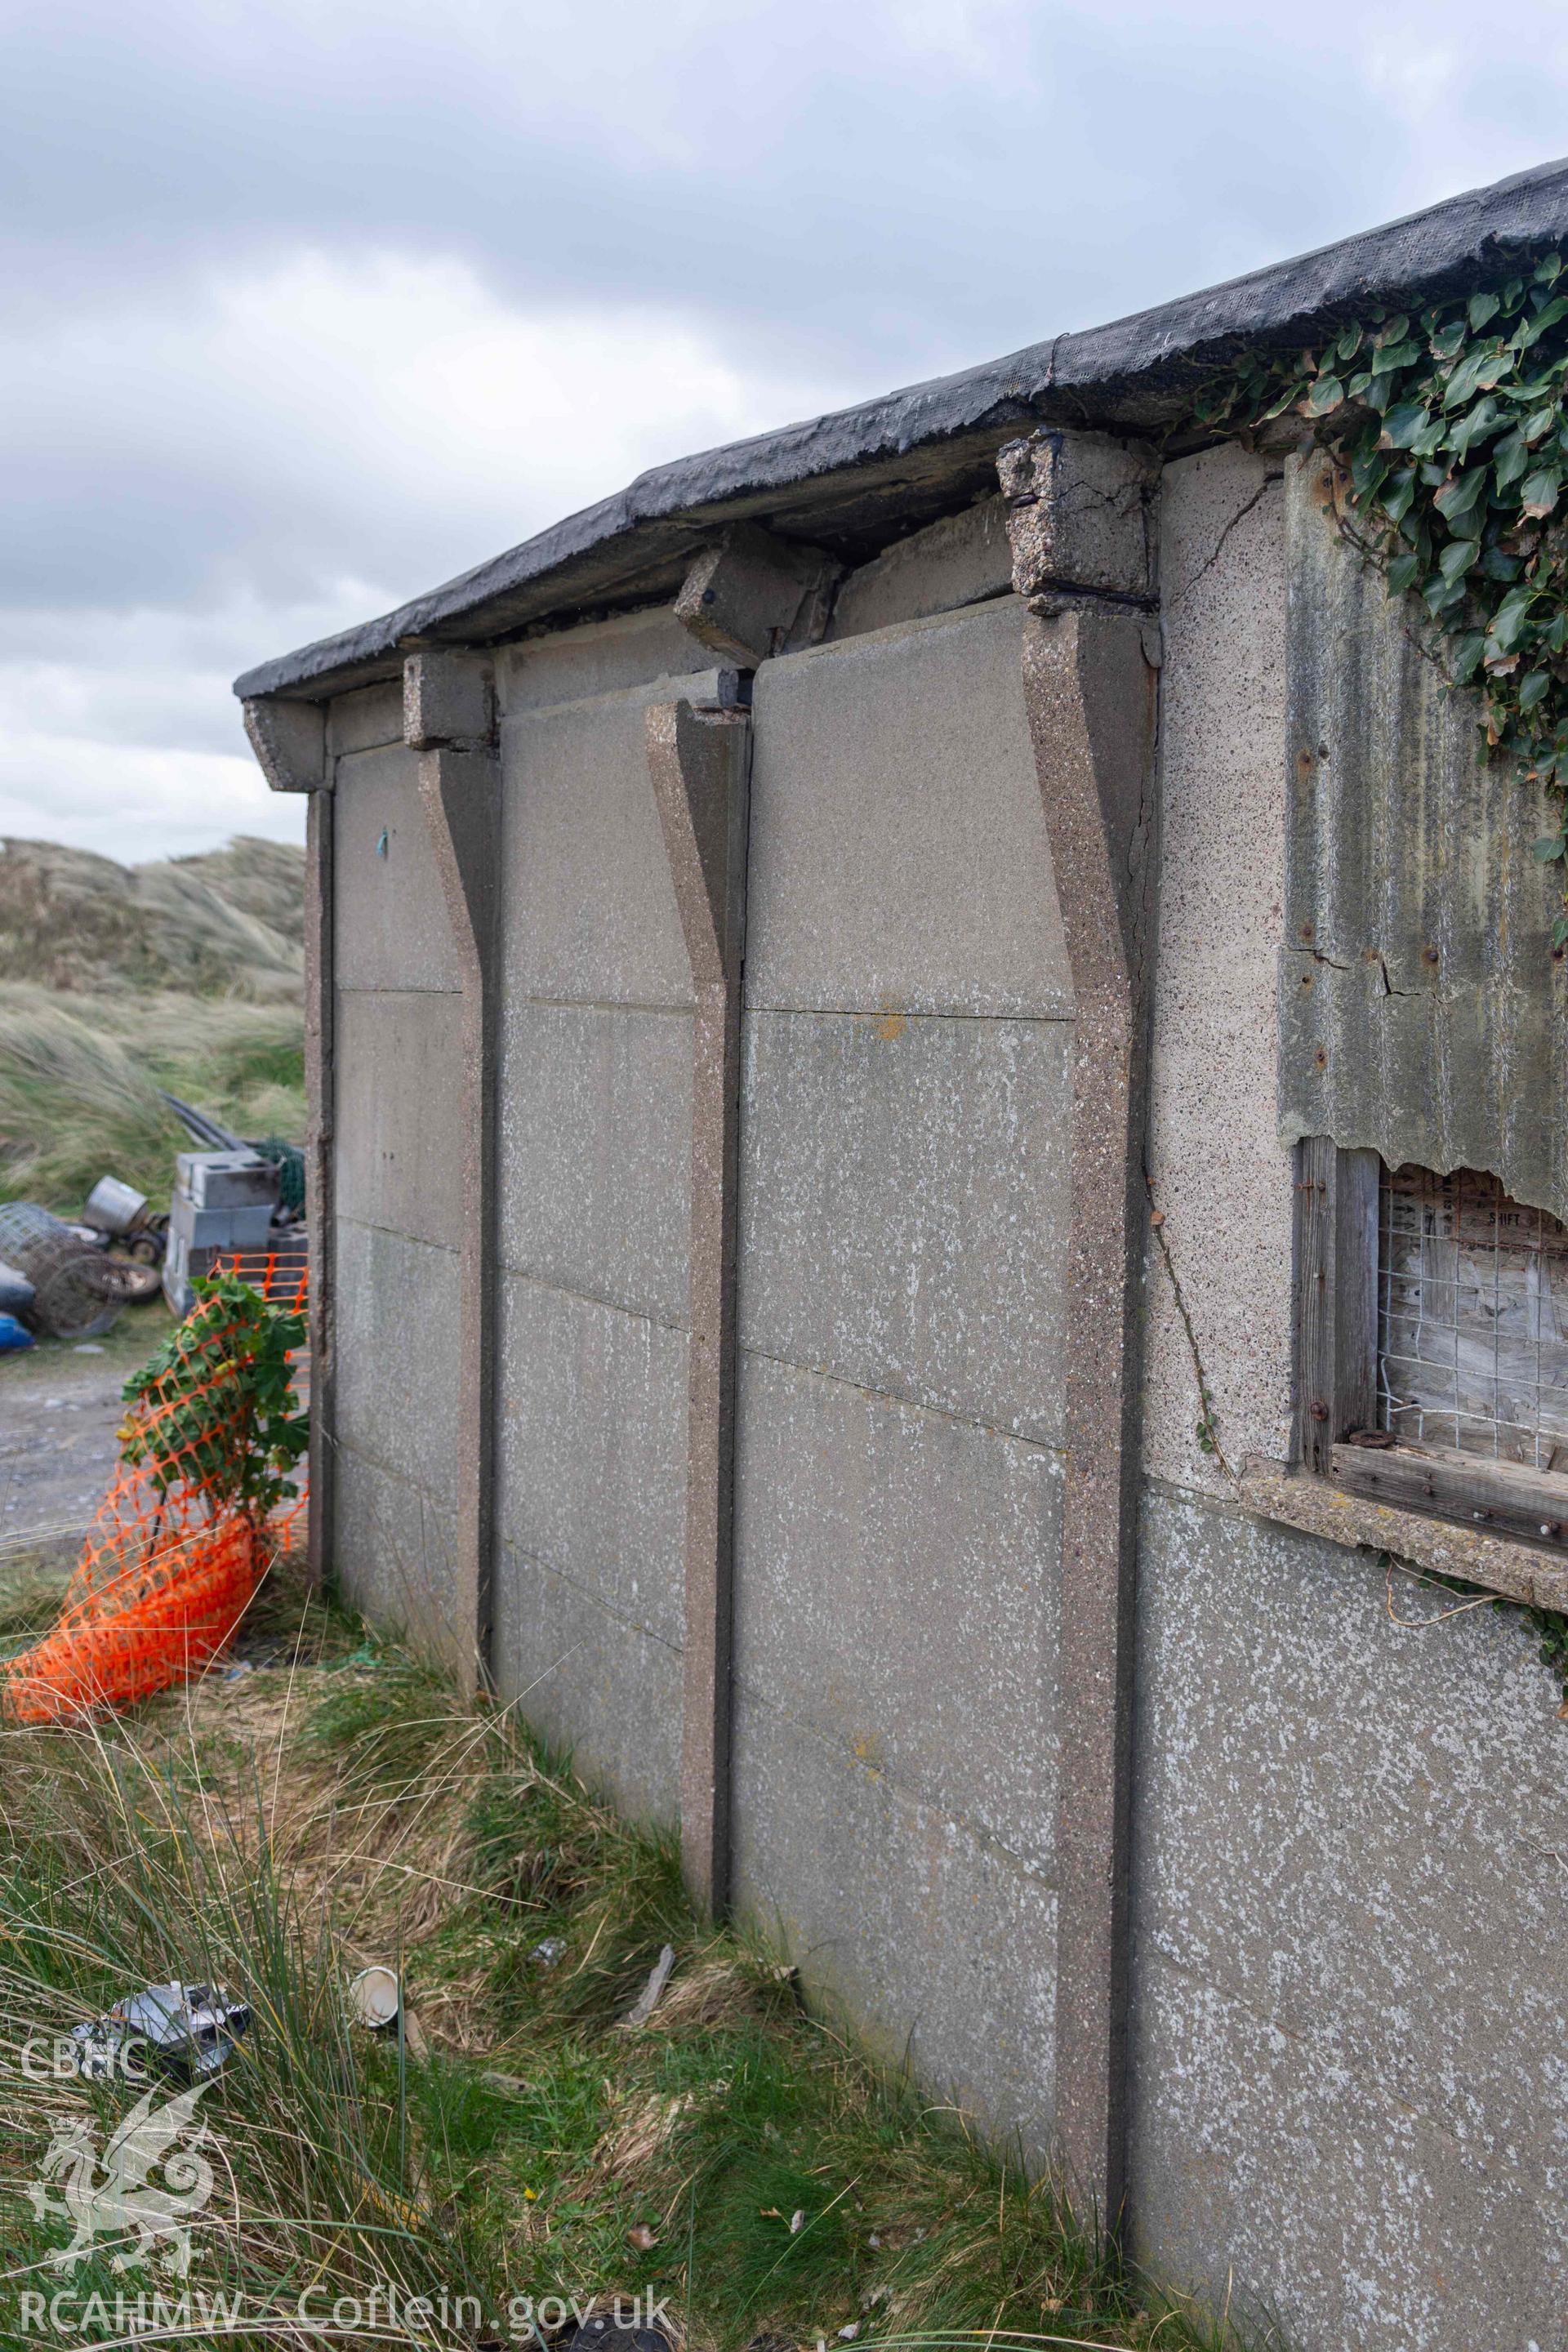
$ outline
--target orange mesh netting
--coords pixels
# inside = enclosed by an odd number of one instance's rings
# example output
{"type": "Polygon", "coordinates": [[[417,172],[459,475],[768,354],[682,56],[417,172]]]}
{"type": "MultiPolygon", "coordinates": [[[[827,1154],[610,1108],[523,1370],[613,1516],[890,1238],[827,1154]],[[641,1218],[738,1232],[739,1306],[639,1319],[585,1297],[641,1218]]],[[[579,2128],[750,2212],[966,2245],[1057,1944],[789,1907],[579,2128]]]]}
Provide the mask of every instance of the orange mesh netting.
{"type": "Polygon", "coordinates": [[[290,1447],[279,1432],[302,1432],[292,1384],[292,1350],[303,1338],[306,1268],[294,1259],[258,1252],[224,1261],[220,1281],[200,1297],[170,1344],[143,1375],[121,1433],[121,1460],[90,1527],[54,1630],[5,1668],[4,1702],[13,1720],[36,1724],[141,1698],[199,1672],[229,1640],[270,1560],[289,1547],[306,1501],[279,1475],[290,1447]]]}

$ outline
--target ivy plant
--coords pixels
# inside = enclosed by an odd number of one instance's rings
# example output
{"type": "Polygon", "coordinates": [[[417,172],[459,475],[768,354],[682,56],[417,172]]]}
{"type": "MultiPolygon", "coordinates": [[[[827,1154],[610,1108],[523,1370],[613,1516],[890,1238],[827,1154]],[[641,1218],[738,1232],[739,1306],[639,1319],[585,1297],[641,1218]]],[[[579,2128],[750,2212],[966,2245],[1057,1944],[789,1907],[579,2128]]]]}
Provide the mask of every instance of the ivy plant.
{"type": "Polygon", "coordinates": [[[259,1527],[282,1499],[298,1492],[290,1476],[308,1444],[309,1415],[299,1411],[290,1359],[307,1337],[304,1314],[269,1301],[237,1276],[228,1274],[196,1283],[194,1308],[146,1365],[127,1381],[122,1394],[132,1410],[120,1432],[123,1459],[141,1466],[160,1500],[180,1490],[201,1494],[213,1514],[233,1506],[259,1527]]]}
{"type": "MultiPolygon", "coordinates": [[[[1411,314],[1374,308],[1314,349],[1278,354],[1249,352],[1194,402],[1194,421],[1212,426],[1257,426],[1291,412],[1313,423],[1348,470],[1348,499],[1364,545],[1384,569],[1391,593],[1420,595],[1452,681],[1477,688],[1488,745],[1519,757],[1528,776],[1555,795],[1556,825],[1533,845],[1537,859],[1556,863],[1568,855],[1568,278],[1557,252],[1500,285],[1411,314]]],[[[1553,947],[1568,943],[1568,910],[1554,926],[1553,947]]]]}

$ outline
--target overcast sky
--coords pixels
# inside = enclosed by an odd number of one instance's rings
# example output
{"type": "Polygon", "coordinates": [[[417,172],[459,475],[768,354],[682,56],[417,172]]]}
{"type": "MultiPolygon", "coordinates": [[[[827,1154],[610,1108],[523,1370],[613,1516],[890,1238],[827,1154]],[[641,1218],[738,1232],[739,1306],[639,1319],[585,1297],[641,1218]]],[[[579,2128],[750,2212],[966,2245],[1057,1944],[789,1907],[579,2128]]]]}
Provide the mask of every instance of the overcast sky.
{"type": "Polygon", "coordinates": [[[0,833],[56,838],[130,860],[207,847],[238,830],[299,836],[301,808],[267,794],[246,752],[228,682],[239,668],[401,602],[667,459],[1188,291],[1568,151],[1568,12],[1559,0],[1517,0],[1502,14],[1446,0],[0,0],[0,590],[9,609],[0,656],[0,833]]]}

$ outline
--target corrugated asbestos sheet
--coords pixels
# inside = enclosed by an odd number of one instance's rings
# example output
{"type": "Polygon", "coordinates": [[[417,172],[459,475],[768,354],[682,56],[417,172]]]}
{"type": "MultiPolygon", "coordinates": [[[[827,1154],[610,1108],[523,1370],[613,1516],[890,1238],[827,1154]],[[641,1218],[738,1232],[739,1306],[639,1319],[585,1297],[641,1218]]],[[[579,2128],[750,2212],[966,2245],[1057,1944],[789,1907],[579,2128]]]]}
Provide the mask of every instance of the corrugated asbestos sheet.
{"type": "Polygon", "coordinates": [[[1552,960],[1549,944],[1561,882],[1530,856],[1530,844],[1547,829],[1545,796],[1506,761],[1487,759],[1473,694],[1448,690],[1417,641],[1417,616],[1354,551],[1330,510],[1327,462],[1315,456],[1288,467],[1289,793],[1281,1003],[1280,1121],[1286,1141],[1314,1133],[1445,1173],[1461,1166],[1492,1171],[1516,1198],[1568,1220],[1568,959],[1552,960]]]}

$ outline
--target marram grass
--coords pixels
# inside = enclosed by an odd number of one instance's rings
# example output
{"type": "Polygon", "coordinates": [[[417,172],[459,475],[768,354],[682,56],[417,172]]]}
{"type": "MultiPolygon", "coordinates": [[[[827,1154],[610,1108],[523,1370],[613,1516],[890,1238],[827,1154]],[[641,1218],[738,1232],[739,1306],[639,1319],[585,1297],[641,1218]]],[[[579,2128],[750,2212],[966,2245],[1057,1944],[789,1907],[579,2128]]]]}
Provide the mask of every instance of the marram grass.
{"type": "Polygon", "coordinates": [[[434,1669],[280,1584],[263,1594],[238,1646],[264,1663],[105,1725],[0,1734],[0,2334],[17,2342],[20,2293],[102,2294],[100,2342],[114,2340],[115,2298],[169,2283],[146,2269],[118,2274],[107,2242],[68,2281],[51,2266],[67,2230],[26,2201],[62,2116],[110,2136],[131,2095],[125,2086],[29,2081],[16,2058],[27,2030],[52,2037],[131,1988],[170,1978],[215,1982],[252,2003],[255,2024],[200,2105],[213,2137],[216,2190],[194,2222],[189,2287],[237,2301],[237,2326],[204,2326],[197,2300],[163,2339],[306,2344],[335,2302],[363,2322],[339,2343],[529,2341],[531,2314],[617,2296],[663,2304],[673,2336],[694,2347],[1013,2347],[1083,2346],[1212,2352],[1244,2343],[1236,2327],[1130,2273],[1049,2178],[1031,2177],[801,2005],[787,1970],[744,1937],[700,1928],[684,1904],[672,1842],[617,1819],[500,1708],[463,1706],[434,1669]],[[374,2037],[351,2019],[345,1985],[374,1958],[402,1969],[412,2018],[401,2036],[374,2037]],[[666,1995],[640,2031],[621,2021],[666,1941],[678,1956],[666,1995]],[[440,2296],[462,2326],[442,2336],[440,2296]]]}

